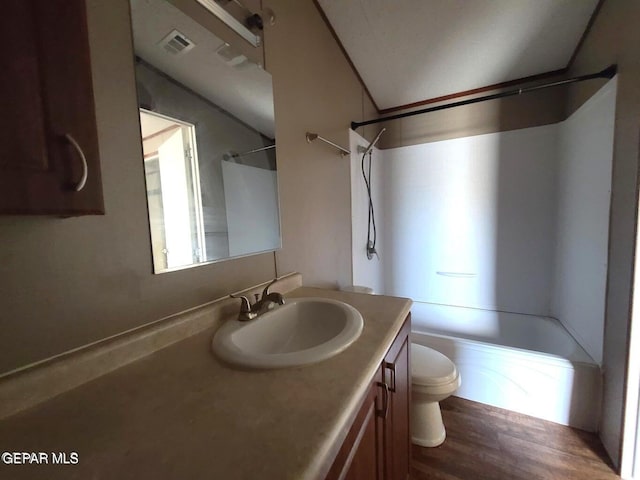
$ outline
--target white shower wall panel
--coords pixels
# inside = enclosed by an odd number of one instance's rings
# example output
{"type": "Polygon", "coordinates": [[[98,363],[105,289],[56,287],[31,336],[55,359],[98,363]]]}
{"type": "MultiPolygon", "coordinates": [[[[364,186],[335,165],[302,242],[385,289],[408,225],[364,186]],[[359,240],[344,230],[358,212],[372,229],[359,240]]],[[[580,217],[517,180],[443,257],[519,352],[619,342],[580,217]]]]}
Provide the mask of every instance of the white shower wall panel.
{"type": "Polygon", "coordinates": [[[385,289],[387,294],[407,296],[419,301],[548,315],[554,244],[558,126],[549,125],[540,127],[469,137],[385,150],[384,172],[385,250],[385,289]]]}
{"type": "Polygon", "coordinates": [[[604,328],[610,197],[615,111],[616,78],[608,83],[595,95],[561,125],[560,160],[558,174],[559,195],[558,200],[557,243],[555,258],[555,281],[552,300],[552,316],[558,318],[586,350],[598,363],[602,362],[602,344],[604,328]]]}

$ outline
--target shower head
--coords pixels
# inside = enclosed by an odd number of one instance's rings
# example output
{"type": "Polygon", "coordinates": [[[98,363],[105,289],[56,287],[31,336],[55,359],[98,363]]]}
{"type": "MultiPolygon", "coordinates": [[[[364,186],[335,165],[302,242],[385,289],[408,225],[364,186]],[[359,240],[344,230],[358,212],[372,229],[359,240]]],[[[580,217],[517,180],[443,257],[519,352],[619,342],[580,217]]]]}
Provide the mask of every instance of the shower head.
{"type": "Polygon", "coordinates": [[[386,129],[387,128],[382,128],[372,142],[368,145],[364,151],[363,150],[364,155],[368,154],[375,145],[379,140],[382,134],[386,129]]]}

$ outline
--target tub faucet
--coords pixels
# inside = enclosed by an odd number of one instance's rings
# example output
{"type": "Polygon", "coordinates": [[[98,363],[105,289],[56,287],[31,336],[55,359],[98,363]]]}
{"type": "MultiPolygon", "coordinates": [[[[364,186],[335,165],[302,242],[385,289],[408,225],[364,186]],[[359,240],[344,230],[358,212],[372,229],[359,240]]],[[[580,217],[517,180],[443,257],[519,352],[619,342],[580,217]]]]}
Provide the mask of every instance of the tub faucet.
{"type": "Polygon", "coordinates": [[[279,279],[276,278],[267,285],[264,289],[261,296],[256,293],[256,301],[253,305],[246,296],[237,296],[231,295],[232,298],[241,298],[241,307],[238,316],[238,321],[246,321],[254,319],[278,305],[283,305],[285,302],[283,295],[278,292],[269,292],[269,288],[279,279]]]}

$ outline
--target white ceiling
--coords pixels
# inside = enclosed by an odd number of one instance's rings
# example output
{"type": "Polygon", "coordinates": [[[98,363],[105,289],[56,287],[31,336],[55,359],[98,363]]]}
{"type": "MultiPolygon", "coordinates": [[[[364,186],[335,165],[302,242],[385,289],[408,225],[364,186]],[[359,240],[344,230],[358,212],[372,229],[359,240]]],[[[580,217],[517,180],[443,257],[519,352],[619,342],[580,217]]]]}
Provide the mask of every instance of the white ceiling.
{"type": "Polygon", "coordinates": [[[565,68],[570,60],[599,0],[317,0],[379,108],[386,109],[565,68]]]}

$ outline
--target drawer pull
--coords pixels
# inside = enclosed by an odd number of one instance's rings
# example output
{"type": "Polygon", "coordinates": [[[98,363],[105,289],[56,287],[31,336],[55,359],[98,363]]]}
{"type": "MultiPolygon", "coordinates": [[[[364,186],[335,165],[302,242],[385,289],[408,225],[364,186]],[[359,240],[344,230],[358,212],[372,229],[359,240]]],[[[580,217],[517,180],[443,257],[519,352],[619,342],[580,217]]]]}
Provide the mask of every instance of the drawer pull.
{"type": "Polygon", "coordinates": [[[377,382],[377,385],[383,388],[383,408],[375,412],[384,419],[386,419],[388,414],[389,404],[389,386],[384,382],[377,382]]]}
{"type": "Polygon", "coordinates": [[[390,370],[391,374],[391,385],[389,388],[391,392],[395,393],[396,391],[396,377],[395,364],[390,362],[384,362],[384,368],[390,370]]]}
{"type": "Polygon", "coordinates": [[[74,138],[69,134],[65,134],[66,140],[74,147],[81,159],[83,168],[83,172],[81,178],[74,188],[74,190],[78,192],[82,190],[86,183],[88,176],[88,166],[87,161],[85,155],[80,146],[74,138]]]}

